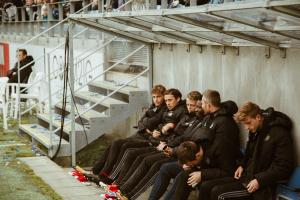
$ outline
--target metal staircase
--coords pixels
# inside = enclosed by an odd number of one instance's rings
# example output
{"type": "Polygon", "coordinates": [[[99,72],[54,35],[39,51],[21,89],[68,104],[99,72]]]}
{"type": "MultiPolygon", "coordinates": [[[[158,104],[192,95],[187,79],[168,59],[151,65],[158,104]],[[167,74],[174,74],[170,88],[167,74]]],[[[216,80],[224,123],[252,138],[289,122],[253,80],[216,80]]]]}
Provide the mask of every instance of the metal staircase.
{"type": "MultiPolygon", "coordinates": [[[[35,62],[45,57],[45,76],[40,80],[32,84],[47,84],[46,93],[41,100],[45,105],[44,111],[38,110],[35,121],[26,124],[22,124],[21,118],[27,113],[36,108],[36,104],[29,108],[23,109],[19,105],[19,133],[30,137],[35,147],[50,157],[53,157],[58,152],[57,157],[72,156],[72,164],[75,164],[75,153],[82,149],[105,133],[108,133],[120,123],[138,112],[149,104],[148,88],[151,87],[151,57],[150,52],[151,47],[143,44],[126,40],[106,34],[101,33],[96,45],[85,50],[84,53],[76,55],[72,51],[78,47],[73,47],[74,40],[84,40],[85,34],[91,33],[95,30],[69,24],[72,31],[69,42],[70,47],[69,72],[69,86],[67,90],[67,103],[65,108],[66,114],[64,118],[64,127],[61,135],[62,112],[63,111],[62,94],[62,80],[59,88],[53,88],[54,82],[64,73],[64,69],[53,69],[50,62],[51,54],[65,45],[65,42],[45,52],[43,56],[36,58],[35,62]],[[104,55],[103,60],[89,71],[75,78],[74,70],[83,71],[78,64],[93,55],[104,55]],[[86,83],[81,83],[83,78],[87,79],[86,83]],[[120,45],[129,43],[134,44],[132,45],[120,45]],[[137,63],[137,58],[140,59],[137,63]]],[[[31,39],[20,46],[19,48],[26,48],[26,45],[33,43],[48,34],[55,28],[64,22],[62,21],[31,39]]],[[[18,74],[24,68],[28,66],[20,68],[18,74]]],[[[19,94],[23,90],[18,90],[19,94]]]]}
{"type": "MultiPolygon", "coordinates": [[[[79,113],[82,113],[92,105],[100,101],[104,98],[109,91],[116,91],[112,97],[108,97],[92,109],[81,115],[82,120],[76,119],[75,127],[76,143],[76,151],[80,150],[105,133],[110,132],[112,128],[122,121],[141,109],[141,107],[147,106],[148,98],[148,93],[147,91],[130,86],[125,86],[121,89],[117,90],[119,86],[116,85],[112,82],[99,80],[95,80],[88,84],[89,90],[87,91],[79,91],[75,93],[76,105],[79,113]],[[86,125],[82,127],[82,121],[86,125]],[[86,129],[86,136],[83,129],[86,129]]],[[[57,130],[53,135],[49,129],[51,116],[47,113],[42,113],[37,115],[38,120],[38,124],[22,124],[19,126],[21,133],[25,133],[31,136],[34,143],[40,144],[46,148],[47,153],[50,157],[53,156],[59,141],[59,130],[57,130]],[[52,138],[52,146],[51,143],[51,136],[52,138]]],[[[64,133],[61,148],[59,155],[62,156],[70,156],[71,154],[70,142],[71,124],[67,122],[71,121],[70,113],[71,111],[71,106],[68,102],[66,109],[68,114],[65,119],[64,133]]],[[[55,105],[54,113],[52,116],[52,122],[53,130],[60,128],[61,122],[62,103],[60,102],[55,105]]]]}

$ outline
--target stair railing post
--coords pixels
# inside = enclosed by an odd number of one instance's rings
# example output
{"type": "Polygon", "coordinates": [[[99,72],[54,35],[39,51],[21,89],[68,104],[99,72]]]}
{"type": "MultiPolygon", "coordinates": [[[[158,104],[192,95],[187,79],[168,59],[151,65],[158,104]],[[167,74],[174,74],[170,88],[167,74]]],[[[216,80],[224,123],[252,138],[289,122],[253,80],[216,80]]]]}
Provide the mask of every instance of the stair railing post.
{"type": "MultiPolygon", "coordinates": [[[[149,83],[147,84],[149,84],[148,88],[149,86],[149,93],[151,92],[153,85],[153,44],[149,44],[151,45],[148,45],[148,68],[149,66],[148,77],[149,83]]],[[[150,103],[152,101],[151,98],[151,94],[149,94],[150,99],[150,103]]]]}
{"type": "Polygon", "coordinates": [[[53,154],[53,139],[52,134],[54,134],[53,131],[53,120],[52,105],[52,101],[51,80],[51,76],[50,57],[50,53],[48,53],[47,56],[47,70],[48,86],[48,111],[50,119],[49,120],[49,125],[50,141],[50,148],[52,151],[53,154]]]}
{"type": "MultiPolygon", "coordinates": [[[[21,91],[20,89],[21,85],[20,87],[21,84],[20,79],[20,61],[18,59],[18,66],[17,70],[18,69],[17,73],[18,77],[18,81],[17,94],[17,101],[14,102],[17,103],[18,103],[18,108],[17,112],[15,109],[15,111],[18,115],[19,113],[18,117],[19,125],[21,125],[21,106],[20,91],[21,91]]],[[[19,54],[19,48],[17,51],[17,54],[19,54]]]]}
{"type": "Polygon", "coordinates": [[[73,22],[69,20],[69,65],[70,71],[69,69],[70,76],[69,74],[70,79],[68,80],[70,80],[71,104],[71,146],[72,162],[72,166],[75,166],[76,164],[76,150],[75,137],[76,139],[75,132],[75,102],[73,101],[72,94],[74,94],[74,62],[73,58],[74,54],[73,49],[73,32],[74,24],[73,22]]]}

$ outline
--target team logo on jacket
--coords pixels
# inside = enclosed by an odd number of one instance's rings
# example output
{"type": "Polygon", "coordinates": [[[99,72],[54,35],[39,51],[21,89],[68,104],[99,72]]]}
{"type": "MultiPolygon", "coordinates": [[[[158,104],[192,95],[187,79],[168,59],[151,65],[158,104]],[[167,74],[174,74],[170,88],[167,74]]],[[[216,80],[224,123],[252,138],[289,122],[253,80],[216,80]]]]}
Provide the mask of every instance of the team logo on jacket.
{"type": "Polygon", "coordinates": [[[170,117],[173,116],[173,112],[171,111],[169,112],[168,113],[169,118],[170,117]]]}
{"type": "Polygon", "coordinates": [[[270,139],[270,135],[267,135],[264,140],[265,141],[271,140],[270,139]]]}
{"type": "Polygon", "coordinates": [[[185,126],[191,127],[193,125],[194,121],[190,121],[192,122],[185,122],[185,126]]]}
{"type": "Polygon", "coordinates": [[[209,165],[211,163],[210,158],[206,157],[208,158],[205,159],[207,165],[208,164],[209,165]]]}

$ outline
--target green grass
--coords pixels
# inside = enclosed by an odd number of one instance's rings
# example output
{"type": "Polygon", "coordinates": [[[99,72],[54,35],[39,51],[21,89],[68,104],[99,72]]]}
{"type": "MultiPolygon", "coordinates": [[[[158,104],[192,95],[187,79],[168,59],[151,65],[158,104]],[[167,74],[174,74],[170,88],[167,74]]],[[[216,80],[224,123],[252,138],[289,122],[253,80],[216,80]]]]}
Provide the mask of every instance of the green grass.
{"type": "MultiPolygon", "coordinates": [[[[4,130],[2,127],[2,120],[0,120],[0,200],[63,200],[50,186],[45,183],[37,176],[34,173],[28,166],[21,162],[16,158],[21,157],[31,157],[36,155],[31,151],[31,146],[28,140],[18,135],[18,124],[16,120],[9,120],[9,130],[4,130]]],[[[22,119],[22,123],[27,123],[30,121],[34,120],[32,116],[27,116],[22,119]]]]}
{"type": "Polygon", "coordinates": [[[89,145],[77,153],[77,163],[79,166],[88,167],[92,166],[98,161],[100,157],[103,153],[107,147],[108,147],[112,140],[111,138],[104,135],[98,139],[89,144],[89,145]]]}

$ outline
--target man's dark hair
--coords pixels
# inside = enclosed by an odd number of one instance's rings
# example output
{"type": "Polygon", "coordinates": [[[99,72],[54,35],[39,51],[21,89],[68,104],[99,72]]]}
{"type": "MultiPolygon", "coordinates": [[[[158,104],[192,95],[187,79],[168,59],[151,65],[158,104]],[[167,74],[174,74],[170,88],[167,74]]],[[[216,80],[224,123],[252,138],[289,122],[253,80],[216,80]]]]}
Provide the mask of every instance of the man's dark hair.
{"type": "Polygon", "coordinates": [[[23,55],[27,55],[27,53],[26,49],[18,49],[19,52],[22,52],[23,55]]]}
{"type": "Polygon", "coordinates": [[[206,90],[205,92],[204,90],[203,97],[205,97],[206,101],[216,107],[220,107],[221,105],[221,100],[219,92],[215,90],[206,90]]]}
{"type": "Polygon", "coordinates": [[[180,91],[178,89],[172,88],[167,90],[166,90],[164,94],[165,95],[173,95],[176,99],[179,98],[181,99],[182,95],[180,91]]]}
{"type": "Polygon", "coordinates": [[[184,164],[190,161],[191,161],[195,160],[197,152],[199,151],[199,147],[197,147],[196,143],[192,141],[186,141],[182,143],[177,147],[176,154],[178,159],[181,164],[184,164]]]}
{"type": "Polygon", "coordinates": [[[187,98],[193,101],[197,101],[202,99],[202,96],[200,92],[196,91],[192,91],[187,94],[187,98]]]}

